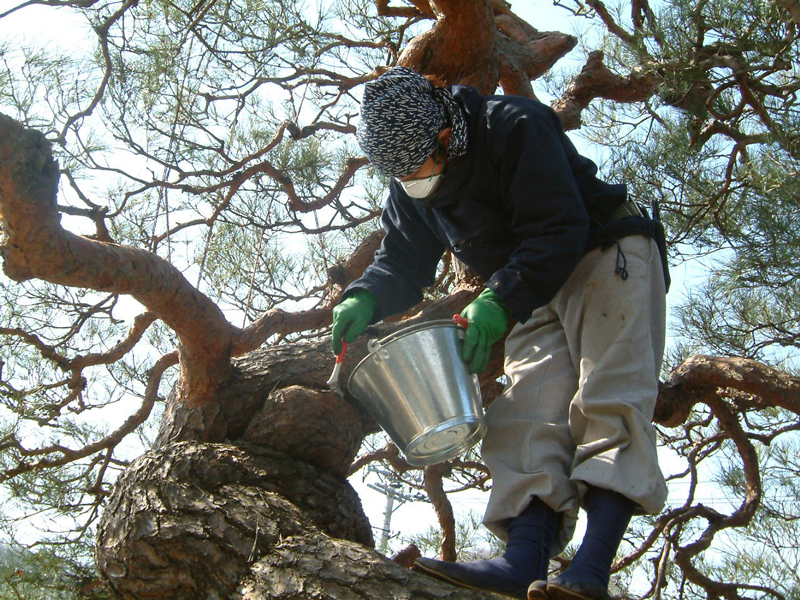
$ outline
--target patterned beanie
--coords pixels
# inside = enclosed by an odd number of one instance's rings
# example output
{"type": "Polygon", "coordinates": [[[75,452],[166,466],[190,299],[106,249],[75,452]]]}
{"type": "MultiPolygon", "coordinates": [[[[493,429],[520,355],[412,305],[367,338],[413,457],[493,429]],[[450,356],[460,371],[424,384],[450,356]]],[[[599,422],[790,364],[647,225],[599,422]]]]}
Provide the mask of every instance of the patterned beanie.
{"type": "Polygon", "coordinates": [[[416,171],[434,153],[440,132],[448,126],[452,128],[451,138],[448,146],[447,158],[451,159],[465,154],[467,144],[467,126],[465,114],[448,89],[435,87],[424,76],[406,67],[394,67],[376,79],[366,84],[361,105],[361,121],[356,135],[362,150],[378,170],[385,175],[393,177],[404,177],[416,171]]]}

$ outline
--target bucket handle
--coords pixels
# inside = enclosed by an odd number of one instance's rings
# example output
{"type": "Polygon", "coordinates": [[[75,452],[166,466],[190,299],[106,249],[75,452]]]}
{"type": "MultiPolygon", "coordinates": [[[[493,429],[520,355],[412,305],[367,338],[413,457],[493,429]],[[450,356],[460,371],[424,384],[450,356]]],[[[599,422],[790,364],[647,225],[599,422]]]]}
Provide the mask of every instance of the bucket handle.
{"type": "Polygon", "coordinates": [[[383,347],[378,339],[372,339],[368,342],[367,347],[371,357],[377,362],[379,363],[386,360],[390,357],[388,349],[383,347]]]}

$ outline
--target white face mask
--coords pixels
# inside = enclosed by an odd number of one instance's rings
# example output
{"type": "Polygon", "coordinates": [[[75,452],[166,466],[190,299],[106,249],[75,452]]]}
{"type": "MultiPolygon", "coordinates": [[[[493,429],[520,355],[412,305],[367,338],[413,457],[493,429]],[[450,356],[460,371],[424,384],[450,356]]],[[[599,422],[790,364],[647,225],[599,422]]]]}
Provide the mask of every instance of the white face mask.
{"type": "MultiPolygon", "coordinates": [[[[417,199],[423,199],[433,195],[440,185],[443,179],[443,168],[440,173],[424,178],[403,181],[397,178],[398,183],[402,186],[405,192],[409,197],[417,199]]],[[[437,141],[434,157],[433,173],[440,162],[438,160],[439,145],[437,141]]]]}
{"type": "Polygon", "coordinates": [[[397,180],[404,190],[406,194],[412,198],[419,199],[427,198],[435,193],[441,183],[444,175],[440,173],[426,178],[407,181],[397,180]]]}

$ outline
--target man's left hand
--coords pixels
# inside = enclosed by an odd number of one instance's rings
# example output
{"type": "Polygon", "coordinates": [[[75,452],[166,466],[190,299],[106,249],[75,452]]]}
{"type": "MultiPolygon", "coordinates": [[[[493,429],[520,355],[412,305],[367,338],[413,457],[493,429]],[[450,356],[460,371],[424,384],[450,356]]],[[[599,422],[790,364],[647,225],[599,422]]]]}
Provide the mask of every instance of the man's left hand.
{"type": "Polygon", "coordinates": [[[471,372],[476,374],[485,370],[488,365],[491,348],[504,334],[507,328],[510,311],[502,302],[495,292],[487,288],[471,303],[460,313],[468,322],[465,339],[462,348],[462,357],[468,365],[471,372]]]}

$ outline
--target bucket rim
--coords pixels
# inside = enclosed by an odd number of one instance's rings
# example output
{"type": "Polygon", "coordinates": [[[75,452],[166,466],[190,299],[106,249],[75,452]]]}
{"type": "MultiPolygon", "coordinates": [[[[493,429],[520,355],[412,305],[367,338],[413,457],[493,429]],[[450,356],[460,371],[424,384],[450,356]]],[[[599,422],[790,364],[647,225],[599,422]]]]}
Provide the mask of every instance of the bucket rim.
{"type": "Polygon", "coordinates": [[[457,328],[459,327],[455,322],[450,319],[437,319],[414,324],[398,330],[378,340],[383,345],[390,343],[396,340],[421,330],[440,327],[448,327],[457,328]]]}

